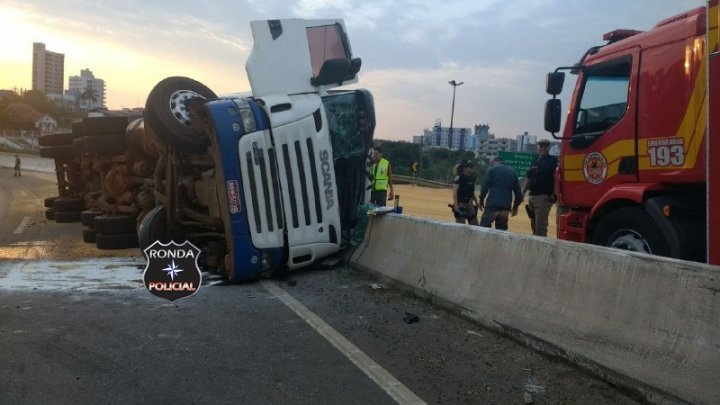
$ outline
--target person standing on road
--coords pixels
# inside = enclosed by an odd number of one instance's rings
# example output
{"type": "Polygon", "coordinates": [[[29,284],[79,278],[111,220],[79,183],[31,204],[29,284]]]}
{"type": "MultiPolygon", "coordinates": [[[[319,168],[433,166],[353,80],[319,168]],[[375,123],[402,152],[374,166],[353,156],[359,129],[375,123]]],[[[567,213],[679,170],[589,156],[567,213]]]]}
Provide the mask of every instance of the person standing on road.
{"type": "Polygon", "coordinates": [[[533,162],[527,176],[527,180],[523,193],[529,191],[528,213],[530,217],[533,234],[539,236],[547,236],[548,220],[549,214],[552,207],[556,200],[554,189],[554,176],[558,163],[558,158],[549,154],[550,142],[544,139],[538,142],[538,150],[539,156],[533,162]]]}
{"type": "Polygon", "coordinates": [[[492,162],[492,166],[485,175],[481,183],[480,201],[479,209],[484,211],[481,219],[480,226],[490,228],[495,222],[495,229],[502,230],[508,230],[509,215],[516,216],[518,212],[518,208],[523,201],[523,196],[517,175],[513,169],[502,164],[503,160],[499,157],[495,157],[492,162]]]}
{"type": "Polygon", "coordinates": [[[378,206],[386,206],[386,202],[389,198],[391,201],[394,197],[393,186],[391,177],[392,173],[391,165],[387,159],[383,158],[381,146],[377,146],[373,148],[372,156],[374,163],[372,167],[372,178],[370,202],[378,206]]]}
{"type": "Polygon", "coordinates": [[[14,176],[18,177],[21,176],[21,159],[18,157],[20,156],[16,154],[15,156],[14,175],[14,176]]]}
{"type": "Polygon", "coordinates": [[[472,160],[462,160],[455,168],[455,176],[453,187],[453,211],[455,218],[455,222],[464,224],[466,222],[471,225],[479,225],[477,217],[477,198],[475,194],[475,178],[474,165],[472,160]]]}

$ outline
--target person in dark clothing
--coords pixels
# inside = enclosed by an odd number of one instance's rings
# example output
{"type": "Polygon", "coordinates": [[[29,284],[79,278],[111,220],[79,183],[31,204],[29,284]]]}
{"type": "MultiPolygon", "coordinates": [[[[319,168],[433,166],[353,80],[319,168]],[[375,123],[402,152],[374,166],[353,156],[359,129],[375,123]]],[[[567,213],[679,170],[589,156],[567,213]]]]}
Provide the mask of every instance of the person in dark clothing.
{"type": "Polygon", "coordinates": [[[513,169],[502,164],[502,158],[496,157],[493,161],[493,165],[486,173],[481,183],[480,202],[479,209],[484,211],[480,222],[480,226],[489,228],[495,222],[495,229],[502,230],[508,230],[508,220],[510,215],[515,216],[518,212],[518,208],[521,204],[523,200],[523,196],[517,175],[513,169]]]}
{"type": "Polygon", "coordinates": [[[477,198],[475,194],[475,181],[474,164],[472,160],[463,160],[455,168],[455,176],[453,187],[453,211],[456,223],[467,223],[473,225],[479,225],[477,217],[477,198]]]}
{"type": "Polygon", "coordinates": [[[16,154],[15,156],[14,175],[15,176],[21,176],[21,158],[20,160],[19,155],[16,154]]]}
{"type": "Polygon", "coordinates": [[[550,142],[547,140],[542,140],[538,142],[538,148],[539,156],[533,162],[527,176],[528,177],[523,193],[529,190],[528,214],[531,220],[531,225],[534,235],[541,236],[547,236],[548,220],[549,214],[552,207],[556,200],[554,189],[554,177],[556,169],[558,165],[558,158],[549,154],[550,142]]]}

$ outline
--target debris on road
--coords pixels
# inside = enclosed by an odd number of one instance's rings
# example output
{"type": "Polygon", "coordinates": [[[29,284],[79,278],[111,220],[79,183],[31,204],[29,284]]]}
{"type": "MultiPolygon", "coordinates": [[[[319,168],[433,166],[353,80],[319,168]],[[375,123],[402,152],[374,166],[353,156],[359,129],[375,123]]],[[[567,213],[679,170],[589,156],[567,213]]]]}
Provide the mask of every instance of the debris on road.
{"type": "Polygon", "coordinates": [[[404,314],[406,315],[403,319],[405,323],[410,324],[414,323],[419,322],[419,318],[417,315],[407,312],[404,314]]]}

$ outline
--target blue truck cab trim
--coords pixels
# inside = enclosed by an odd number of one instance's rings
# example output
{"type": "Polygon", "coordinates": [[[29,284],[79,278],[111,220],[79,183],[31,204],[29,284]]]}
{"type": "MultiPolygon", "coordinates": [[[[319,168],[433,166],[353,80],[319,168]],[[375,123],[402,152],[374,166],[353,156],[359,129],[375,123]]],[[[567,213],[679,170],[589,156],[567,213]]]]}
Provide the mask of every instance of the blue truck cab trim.
{"type": "Polygon", "coordinates": [[[233,259],[232,266],[232,272],[227,273],[231,282],[244,282],[259,278],[261,272],[269,266],[275,266],[282,265],[283,248],[261,250],[254,247],[251,239],[246,211],[243,206],[243,186],[241,178],[238,145],[240,138],[247,134],[243,118],[248,119],[247,113],[244,117],[241,113],[241,108],[250,108],[255,122],[255,131],[268,130],[268,122],[261,108],[252,99],[224,98],[205,103],[205,108],[212,122],[218,148],[220,166],[217,172],[223,178],[217,183],[224,185],[228,206],[230,229],[226,234],[230,239],[233,259]]]}

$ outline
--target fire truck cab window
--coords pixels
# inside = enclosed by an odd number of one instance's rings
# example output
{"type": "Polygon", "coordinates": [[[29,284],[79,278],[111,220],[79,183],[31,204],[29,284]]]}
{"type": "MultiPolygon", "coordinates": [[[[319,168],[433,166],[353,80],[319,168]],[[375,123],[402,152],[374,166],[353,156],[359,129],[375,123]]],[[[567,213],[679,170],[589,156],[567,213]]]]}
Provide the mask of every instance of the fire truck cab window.
{"type": "Polygon", "coordinates": [[[586,134],[593,133],[598,135],[613,126],[626,113],[631,66],[629,59],[621,62],[616,62],[588,69],[586,72],[583,92],[576,118],[574,134],[586,134]]]}

